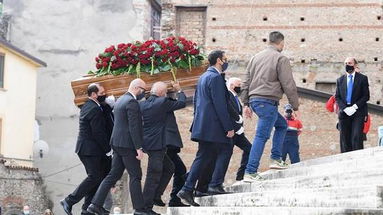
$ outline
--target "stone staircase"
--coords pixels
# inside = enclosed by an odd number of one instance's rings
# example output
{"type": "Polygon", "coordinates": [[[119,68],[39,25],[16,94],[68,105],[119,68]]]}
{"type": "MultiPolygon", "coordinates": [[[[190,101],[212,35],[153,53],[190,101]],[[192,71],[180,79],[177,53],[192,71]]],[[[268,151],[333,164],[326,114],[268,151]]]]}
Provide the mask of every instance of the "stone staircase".
{"type": "Polygon", "coordinates": [[[260,214],[264,215],[275,214],[279,215],[338,214],[383,214],[383,147],[375,147],[362,150],[304,161],[290,166],[288,170],[270,170],[261,174],[266,180],[261,182],[247,183],[243,182],[226,188],[232,194],[219,195],[197,198],[196,200],[202,207],[173,208],[168,208],[167,215],[203,215],[207,214],[222,215],[256,215],[260,214]]]}

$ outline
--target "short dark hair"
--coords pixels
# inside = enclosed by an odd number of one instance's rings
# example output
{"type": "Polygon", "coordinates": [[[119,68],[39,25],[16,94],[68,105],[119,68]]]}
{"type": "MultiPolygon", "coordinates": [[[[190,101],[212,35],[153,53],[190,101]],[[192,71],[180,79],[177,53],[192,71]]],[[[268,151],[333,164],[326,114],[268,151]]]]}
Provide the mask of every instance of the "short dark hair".
{"type": "Polygon", "coordinates": [[[92,96],[91,95],[93,92],[97,94],[99,90],[99,84],[95,83],[93,83],[89,85],[87,89],[87,92],[88,96],[92,96]]]}
{"type": "Polygon", "coordinates": [[[216,50],[212,51],[208,56],[208,60],[211,67],[212,66],[216,64],[217,63],[217,59],[219,58],[222,59],[225,52],[220,50],[216,50]]]}
{"type": "Polygon", "coordinates": [[[270,33],[269,36],[269,42],[271,43],[278,44],[282,41],[284,40],[284,36],[281,32],[277,31],[274,31],[270,33]]]}

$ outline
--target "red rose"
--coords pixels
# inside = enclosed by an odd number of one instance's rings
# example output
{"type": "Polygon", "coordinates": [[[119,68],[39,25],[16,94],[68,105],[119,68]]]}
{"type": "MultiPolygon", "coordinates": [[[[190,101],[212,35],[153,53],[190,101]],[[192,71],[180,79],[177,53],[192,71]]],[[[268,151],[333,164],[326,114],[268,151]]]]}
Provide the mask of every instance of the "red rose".
{"type": "Polygon", "coordinates": [[[106,57],[101,60],[104,62],[109,62],[110,61],[110,57],[106,57]]]}

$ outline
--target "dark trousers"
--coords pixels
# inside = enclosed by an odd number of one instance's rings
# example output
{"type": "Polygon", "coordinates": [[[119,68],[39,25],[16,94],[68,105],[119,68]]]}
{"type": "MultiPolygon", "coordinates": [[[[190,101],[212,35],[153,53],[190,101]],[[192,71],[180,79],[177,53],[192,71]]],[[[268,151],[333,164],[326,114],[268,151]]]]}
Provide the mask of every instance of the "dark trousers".
{"type": "Polygon", "coordinates": [[[170,159],[166,154],[166,150],[159,150],[157,151],[146,151],[149,157],[148,161],[148,165],[146,179],[143,191],[144,200],[145,204],[145,208],[149,209],[153,209],[153,202],[154,198],[160,198],[169,183],[174,172],[174,165],[170,159]]]}
{"type": "Polygon", "coordinates": [[[185,182],[186,167],[181,159],[178,154],[180,152],[180,148],[178,147],[168,147],[167,151],[167,155],[173,163],[175,165],[174,166],[173,187],[170,195],[170,199],[169,202],[176,203],[180,203],[181,201],[177,196],[177,194],[182,188],[185,182]]]}
{"type": "Polygon", "coordinates": [[[234,145],[238,147],[243,151],[241,161],[240,166],[237,172],[236,176],[236,180],[239,181],[243,180],[243,179],[248,161],[252,145],[251,144],[244,134],[240,135],[235,135],[233,139],[234,145]]]}
{"type": "Polygon", "coordinates": [[[230,150],[232,154],[233,143],[218,143],[199,141],[198,149],[195,160],[194,160],[190,170],[185,184],[182,189],[186,191],[193,191],[196,183],[202,175],[207,173],[204,172],[209,165],[211,165],[213,170],[211,178],[212,178],[209,184],[210,187],[215,187],[221,185],[223,183],[227,169],[227,166],[224,164],[227,159],[227,156],[231,156],[230,150]],[[215,162],[213,166],[211,162],[215,162]]]}
{"type": "Polygon", "coordinates": [[[364,122],[364,116],[343,116],[343,117],[339,119],[340,132],[341,144],[341,153],[348,152],[356,150],[363,149],[363,143],[362,139],[364,122]]]}
{"type": "MultiPolygon", "coordinates": [[[[234,145],[238,147],[243,151],[240,166],[237,172],[236,176],[236,180],[238,181],[243,180],[244,175],[248,160],[250,151],[252,145],[251,144],[245,136],[244,134],[240,135],[236,135],[233,137],[233,141],[234,145]]],[[[211,180],[212,175],[213,173],[215,162],[210,162],[207,166],[203,172],[204,172],[199,179],[196,188],[196,190],[204,193],[207,192],[208,186],[211,180]]],[[[224,165],[226,166],[226,170],[228,168],[232,154],[232,148],[231,150],[227,149],[226,154],[223,164],[224,165]]]]}
{"type": "Polygon", "coordinates": [[[83,198],[85,197],[82,207],[83,210],[86,210],[89,205],[99,186],[102,181],[108,173],[110,169],[110,158],[106,156],[88,156],[78,155],[85,168],[87,176],[75,190],[71,194],[67,196],[65,200],[66,200],[68,204],[73,205],[79,202],[83,198]]]}
{"type": "Polygon", "coordinates": [[[103,206],[104,202],[109,191],[116,183],[122,176],[125,169],[126,169],[129,175],[129,186],[132,203],[134,209],[140,211],[145,209],[144,202],[141,185],[142,173],[140,161],[136,159],[137,154],[136,150],[124,148],[114,147],[113,148],[114,151],[111,170],[104,180],[103,180],[94,197],[92,203],[98,206],[103,206]]]}
{"type": "Polygon", "coordinates": [[[291,164],[297,163],[300,162],[299,150],[299,146],[298,135],[296,134],[289,135],[289,130],[286,135],[283,143],[282,152],[282,160],[285,162],[288,154],[291,164]]]}

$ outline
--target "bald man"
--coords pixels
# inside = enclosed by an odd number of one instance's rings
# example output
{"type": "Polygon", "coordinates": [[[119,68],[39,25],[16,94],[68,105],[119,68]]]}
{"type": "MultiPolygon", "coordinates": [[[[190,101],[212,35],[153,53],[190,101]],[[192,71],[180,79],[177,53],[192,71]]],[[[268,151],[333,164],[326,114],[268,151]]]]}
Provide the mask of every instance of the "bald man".
{"type": "Polygon", "coordinates": [[[362,149],[364,148],[362,140],[364,120],[368,113],[367,106],[367,102],[370,97],[368,77],[358,72],[357,62],[355,58],[349,57],[345,61],[345,74],[337,79],[337,85],[335,97],[337,103],[339,107],[339,111],[338,115],[339,119],[340,135],[340,145],[341,153],[362,149]]]}
{"type": "Polygon", "coordinates": [[[143,157],[143,152],[142,148],[143,142],[143,137],[142,116],[138,101],[144,97],[145,93],[145,82],[140,79],[135,79],[130,84],[128,91],[124,95],[119,98],[114,106],[114,116],[115,120],[111,139],[110,143],[114,152],[113,157],[111,170],[99,187],[92,201],[87,210],[90,213],[98,215],[109,214],[102,206],[109,191],[122,176],[125,169],[126,169],[129,175],[129,183],[130,193],[135,215],[144,215],[151,214],[145,209],[144,200],[141,187],[142,172],[140,162],[143,157]]]}
{"type": "Polygon", "coordinates": [[[166,136],[165,129],[167,117],[168,113],[184,108],[186,105],[185,101],[187,96],[182,92],[179,84],[173,84],[173,88],[177,93],[177,100],[173,100],[167,97],[167,84],[163,82],[157,82],[153,84],[151,91],[151,96],[145,101],[140,104],[141,110],[143,114],[144,127],[144,138],[143,149],[149,155],[147,174],[143,192],[146,209],[152,211],[153,206],[155,199],[157,203],[162,203],[160,196],[156,196],[156,194],[162,194],[166,188],[174,172],[174,165],[170,159],[166,154],[166,148],[167,146],[165,136],[166,136]]]}

